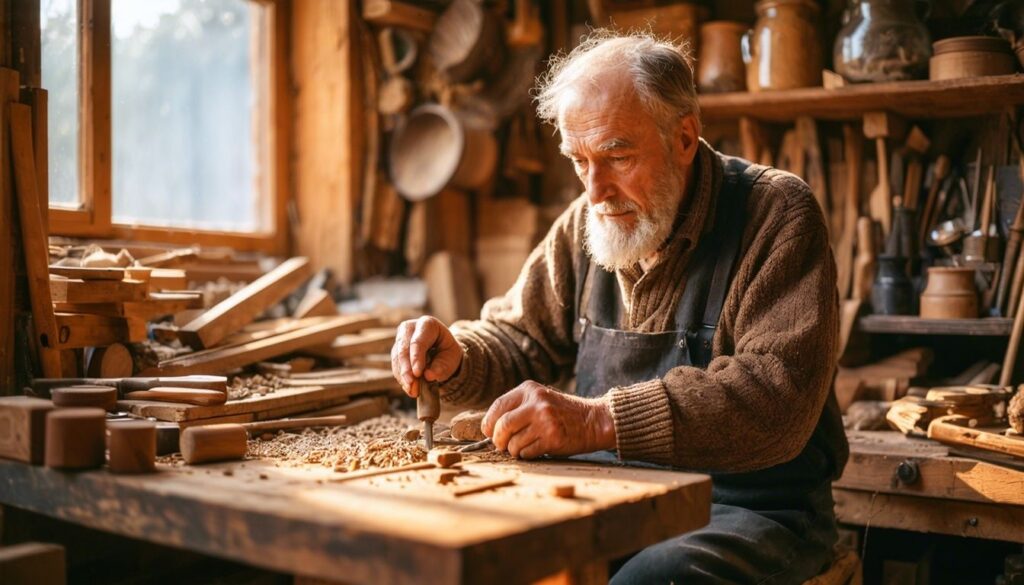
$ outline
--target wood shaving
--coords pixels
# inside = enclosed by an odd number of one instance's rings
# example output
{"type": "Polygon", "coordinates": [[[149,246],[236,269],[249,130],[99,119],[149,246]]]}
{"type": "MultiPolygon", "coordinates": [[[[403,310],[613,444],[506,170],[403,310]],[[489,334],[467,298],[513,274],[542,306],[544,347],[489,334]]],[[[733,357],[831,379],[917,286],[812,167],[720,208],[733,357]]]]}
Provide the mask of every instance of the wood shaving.
{"type": "Polygon", "coordinates": [[[231,378],[228,384],[228,400],[242,400],[254,396],[262,396],[273,393],[284,385],[282,379],[275,375],[271,374],[254,374],[256,375],[235,376],[231,378]]]}
{"type": "Polygon", "coordinates": [[[329,429],[307,429],[299,433],[278,432],[271,440],[251,439],[248,444],[248,455],[255,458],[273,459],[285,465],[294,466],[309,464],[320,465],[340,471],[352,471],[369,468],[386,468],[426,461],[427,452],[420,443],[403,439],[404,431],[416,420],[410,416],[383,415],[363,422],[353,426],[329,429]]]}

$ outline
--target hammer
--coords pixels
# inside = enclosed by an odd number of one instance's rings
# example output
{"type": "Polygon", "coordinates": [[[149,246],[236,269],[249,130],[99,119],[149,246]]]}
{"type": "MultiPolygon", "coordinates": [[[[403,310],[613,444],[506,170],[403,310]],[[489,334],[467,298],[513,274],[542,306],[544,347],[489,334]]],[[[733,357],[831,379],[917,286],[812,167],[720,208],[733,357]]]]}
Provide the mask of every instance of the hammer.
{"type": "Polygon", "coordinates": [[[340,426],[347,423],[347,417],[343,415],[280,420],[237,424],[233,423],[193,426],[183,430],[180,436],[179,447],[186,463],[191,464],[243,459],[247,451],[247,443],[250,433],[257,433],[324,426],[340,426]]]}

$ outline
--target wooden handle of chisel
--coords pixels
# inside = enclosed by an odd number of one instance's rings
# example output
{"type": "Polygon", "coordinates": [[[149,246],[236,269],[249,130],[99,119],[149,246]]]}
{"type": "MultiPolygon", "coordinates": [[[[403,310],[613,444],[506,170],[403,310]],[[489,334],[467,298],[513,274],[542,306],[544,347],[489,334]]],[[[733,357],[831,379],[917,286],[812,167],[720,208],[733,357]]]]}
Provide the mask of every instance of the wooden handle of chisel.
{"type": "Polygon", "coordinates": [[[226,393],[227,387],[227,378],[223,376],[199,375],[189,375],[191,376],[161,377],[112,378],[40,378],[32,380],[32,388],[36,395],[47,398],[52,388],[80,385],[101,385],[117,387],[122,395],[127,392],[146,390],[157,387],[169,387],[213,390],[226,393]]]}
{"type": "Polygon", "coordinates": [[[345,424],[347,419],[343,414],[334,416],[314,417],[303,419],[266,421],[251,423],[236,424],[235,423],[193,426],[187,428],[181,433],[179,445],[185,463],[192,464],[243,459],[247,451],[247,443],[250,433],[345,424]]]}
{"type": "Polygon", "coordinates": [[[226,401],[226,393],[213,390],[169,387],[156,387],[146,390],[133,391],[125,393],[124,398],[128,400],[145,400],[189,404],[203,406],[223,405],[226,401]]]}

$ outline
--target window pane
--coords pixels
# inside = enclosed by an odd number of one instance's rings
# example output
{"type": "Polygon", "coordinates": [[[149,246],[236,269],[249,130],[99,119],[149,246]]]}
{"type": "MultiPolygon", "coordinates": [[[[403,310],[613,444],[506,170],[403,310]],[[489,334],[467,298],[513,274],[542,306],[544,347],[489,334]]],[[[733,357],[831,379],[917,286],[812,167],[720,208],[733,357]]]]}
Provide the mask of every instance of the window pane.
{"type": "Polygon", "coordinates": [[[48,168],[49,196],[51,203],[75,204],[79,201],[78,178],[78,60],[76,0],[40,0],[41,13],[42,73],[42,86],[48,90],[48,134],[49,164],[48,168]]]}
{"type": "Polygon", "coordinates": [[[112,69],[113,221],[120,223],[137,223],[245,231],[260,229],[256,175],[256,149],[253,143],[254,94],[251,67],[251,11],[259,9],[242,0],[112,0],[112,69]]]}

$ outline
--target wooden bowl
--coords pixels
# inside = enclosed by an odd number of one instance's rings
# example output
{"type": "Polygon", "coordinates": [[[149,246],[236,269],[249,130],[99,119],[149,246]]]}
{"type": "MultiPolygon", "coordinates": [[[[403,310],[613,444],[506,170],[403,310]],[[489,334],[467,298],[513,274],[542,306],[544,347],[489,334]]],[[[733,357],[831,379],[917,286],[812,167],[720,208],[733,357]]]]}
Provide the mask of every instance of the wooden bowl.
{"type": "Polygon", "coordinates": [[[469,127],[455,113],[438,104],[428,104],[416,108],[395,130],[389,149],[389,164],[391,180],[398,192],[410,201],[421,201],[433,196],[449,185],[464,189],[477,189],[488,181],[493,174],[497,161],[497,142],[489,130],[469,127]]]}
{"type": "Polygon", "coordinates": [[[920,298],[920,314],[921,318],[950,319],[978,318],[978,309],[977,291],[974,282],[975,272],[974,268],[956,267],[930,267],[928,271],[928,280],[927,287],[920,298]]]}
{"type": "Polygon", "coordinates": [[[933,43],[933,55],[929,63],[929,79],[934,80],[954,79],[1011,74],[1016,71],[1016,59],[1010,48],[1010,44],[1002,38],[982,36],[966,36],[949,38],[933,43]]]}

